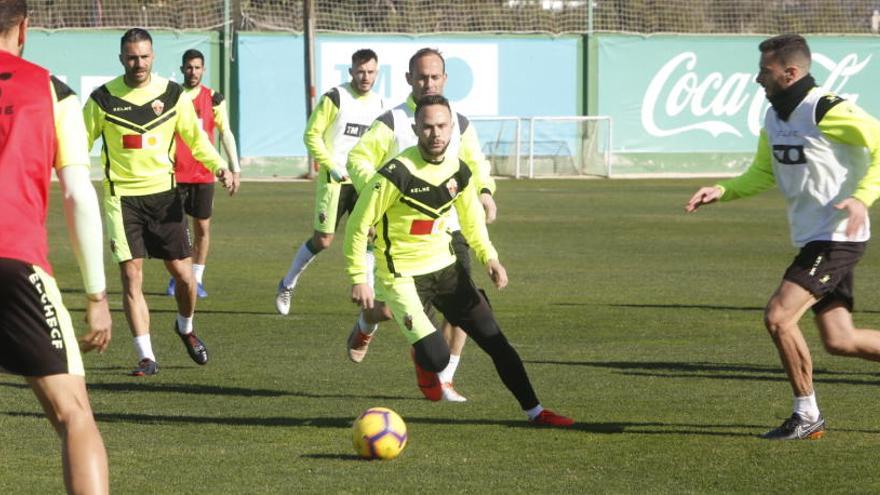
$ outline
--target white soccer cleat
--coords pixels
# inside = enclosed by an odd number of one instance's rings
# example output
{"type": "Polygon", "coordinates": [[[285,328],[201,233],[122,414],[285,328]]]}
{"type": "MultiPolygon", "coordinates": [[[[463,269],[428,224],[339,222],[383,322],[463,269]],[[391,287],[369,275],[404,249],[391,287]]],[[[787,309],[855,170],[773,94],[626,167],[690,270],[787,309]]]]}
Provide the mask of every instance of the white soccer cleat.
{"type": "Polygon", "coordinates": [[[362,362],[368,350],[369,344],[373,336],[363,333],[359,328],[358,324],[356,322],[347,340],[348,355],[351,361],[357,363],[362,362]]]}
{"type": "Polygon", "coordinates": [[[447,382],[442,384],[442,400],[452,402],[466,402],[467,398],[457,392],[451,382],[447,382]]]}
{"type": "Polygon", "coordinates": [[[282,279],[279,283],[276,294],[275,303],[277,312],[282,315],[288,315],[290,308],[293,293],[293,289],[285,287],[282,279]]]}

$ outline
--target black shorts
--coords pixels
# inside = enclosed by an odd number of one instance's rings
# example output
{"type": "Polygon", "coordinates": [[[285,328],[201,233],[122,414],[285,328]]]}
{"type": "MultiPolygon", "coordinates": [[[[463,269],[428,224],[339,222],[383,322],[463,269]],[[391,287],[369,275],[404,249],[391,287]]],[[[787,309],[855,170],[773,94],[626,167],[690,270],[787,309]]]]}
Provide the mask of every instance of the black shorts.
{"type": "Polygon", "coordinates": [[[466,239],[460,230],[452,232],[451,237],[452,235],[451,247],[457,259],[457,263],[461,265],[465,272],[469,275],[471,274],[471,268],[470,247],[466,239]]]}
{"type": "Polygon", "coordinates": [[[853,289],[854,285],[854,268],[865,252],[866,244],[865,242],[812,241],[803,246],[785,273],[783,279],[794,283],[809,291],[819,300],[812,308],[815,314],[819,314],[835,303],[842,303],[852,312],[854,305],[853,289]]]}
{"type": "Polygon", "coordinates": [[[185,213],[197,219],[210,219],[213,211],[213,205],[215,186],[215,182],[209,183],[178,183],[177,187],[182,197],[185,213]]]}
{"type": "Polygon", "coordinates": [[[132,259],[149,257],[167,260],[183,259],[191,256],[191,239],[183,208],[181,196],[177,189],[175,188],[160,193],[142,196],[126,196],[118,197],[105,195],[104,203],[112,251],[116,262],[122,262],[132,259]]]}
{"type": "Polygon", "coordinates": [[[84,375],[82,362],[70,317],[61,300],[61,295],[53,278],[42,270],[19,260],[0,258],[0,368],[19,375],[38,377],[59,374],[69,374],[84,375]]]}

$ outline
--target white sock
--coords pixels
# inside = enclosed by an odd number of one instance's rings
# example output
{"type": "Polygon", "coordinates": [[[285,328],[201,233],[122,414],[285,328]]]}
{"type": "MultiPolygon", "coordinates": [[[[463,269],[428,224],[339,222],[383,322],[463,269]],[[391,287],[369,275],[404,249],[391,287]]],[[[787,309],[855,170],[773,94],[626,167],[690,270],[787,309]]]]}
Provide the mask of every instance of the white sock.
{"type": "Polygon", "coordinates": [[[150,333],[143,335],[135,336],[133,340],[134,345],[139,361],[143,359],[149,359],[155,362],[155,356],[152,349],[150,333]]]}
{"type": "Polygon", "coordinates": [[[201,264],[192,264],[192,270],[193,274],[198,284],[203,284],[203,276],[206,266],[201,264]]]}
{"type": "Polygon", "coordinates": [[[365,260],[367,271],[366,273],[367,277],[367,282],[370,287],[374,289],[374,283],[375,279],[374,275],[375,265],[375,256],[374,252],[372,248],[368,246],[368,248],[365,254],[365,260]]]}
{"type": "Polygon", "coordinates": [[[182,316],[178,313],[176,317],[177,325],[177,329],[180,334],[185,335],[193,332],[193,316],[187,317],[182,316]]]}
{"type": "Polygon", "coordinates": [[[294,289],[300,275],[314,259],[316,256],[307,246],[308,242],[301,245],[296,254],[286,275],[283,280],[283,285],[289,289],[294,289]]]}
{"type": "Polygon", "coordinates": [[[438,373],[438,377],[441,383],[452,383],[456,371],[460,360],[460,355],[450,354],[450,358],[447,366],[442,371],[438,373]]]}
{"type": "Polygon", "coordinates": [[[820,415],[815,395],[815,391],[809,395],[801,397],[794,397],[793,412],[807,420],[813,422],[817,421],[820,415]]]}
{"type": "Polygon", "coordinates": [[[544,408],[543,409],[542,405],[539,404],[533,408],[529,409],[525,411],[529,419],[532,420],[534,419],[543,412],[544,408]]]}
{"type": "Polygon", "coordinates": [[[362,311],[358,318],[357,323],[359,329],[363,334],[368,335],[373,335],[378,328],[378,324],[367,324],[364,318],[363,312],[362,311]]]}

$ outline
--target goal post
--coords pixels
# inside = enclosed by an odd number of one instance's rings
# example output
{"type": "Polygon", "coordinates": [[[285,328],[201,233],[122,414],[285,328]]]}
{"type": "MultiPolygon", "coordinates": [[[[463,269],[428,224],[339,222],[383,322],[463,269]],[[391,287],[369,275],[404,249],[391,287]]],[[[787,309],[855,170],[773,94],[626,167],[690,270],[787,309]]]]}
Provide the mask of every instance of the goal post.
{"type": "Polygon", "coordinates": [[[482,150],[491,165],[491,175],[517,178],[598,176],[612,177],[612,149],[611,118],[607,116],[578,116],[488,117],[470,117],[481,142],[482,150]]]}
{"type": "Polygon", "coordinates": [[[543,177],[589,176],[612,177],[612,121],[610,116],[537,116],[528,118],[528,135],[528,178],[543,177]]]}

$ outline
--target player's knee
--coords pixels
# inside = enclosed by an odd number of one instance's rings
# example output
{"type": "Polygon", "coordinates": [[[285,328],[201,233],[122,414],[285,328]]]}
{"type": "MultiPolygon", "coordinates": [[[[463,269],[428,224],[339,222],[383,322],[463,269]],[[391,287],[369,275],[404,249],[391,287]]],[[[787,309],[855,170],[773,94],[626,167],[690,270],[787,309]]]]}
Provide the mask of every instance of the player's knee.
{"type": "Polygon", "coordinates": [[[448,347],[440,332],[434,332],[413,344],[416,362],[425,370],[433,372],[441,372],[448,364],[450,355],[448,347]]]}
{"type": "Polygon", "coordinates": [[[765,328],[772,337],[776,338],[781,336],[790,330],[791,325],[790,323],[791,319],[785,312],[771,306],[765,310],[764,319],[765,328]]]}

